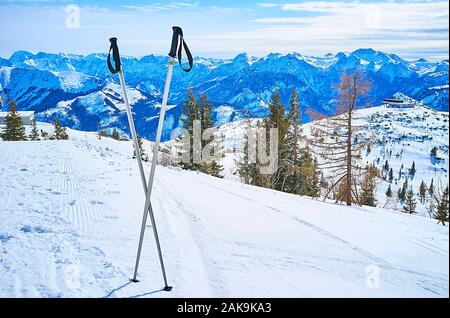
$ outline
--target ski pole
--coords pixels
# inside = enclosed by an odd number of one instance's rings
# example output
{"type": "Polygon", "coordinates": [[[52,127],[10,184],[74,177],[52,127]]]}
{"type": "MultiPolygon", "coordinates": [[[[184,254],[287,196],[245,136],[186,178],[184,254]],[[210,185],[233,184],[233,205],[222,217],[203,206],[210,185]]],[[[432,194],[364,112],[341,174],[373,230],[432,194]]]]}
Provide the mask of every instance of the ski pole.
{"type": "MultiPolygon", "coordinates": [[[[169,55],[168,69],[162,103],[155,142],[149,179],[147,188],[145,205],[143,215],[140,237],[137,254],[133,280],[136,281],[145,230],[148,209],[151,205],[151,196],[158,155],[164,120],[168,99],[172,74],[174,64],[174,60],[177,56],[182,70],[188,72],[192,69],[193,63],[193,59],[188,47],[184,40],[182,29],[174,25],[171,49],[168,55],[169,55]],[[181,63],[182,57],[182,51],[183,47],[185,51],[189,62],[189,68],[184,68],[181,63]]],[[[158,248],[159,258],[162,272],[165,285],[164,290],[169,291],[173,288],[168,285],[161,249],[156,227],[154,227],[154,233],[156,244],[158,248]]],[[[151,222],[154,226],[155,222],[153,213],[150,213],[151,222]]]]}
{"type": "Polygon", "coordinates": [[[128,119],[129,126],[135,150],[141,178],[143,184],[143,188],[146,194],[147,190],[147,185],[141,157],[141,151],[139,146],[138,139],[131,110],[127,93],[125,81],[121,64],[119,51],[117,43],[117,38],[114,37],[109,40],[111,44],[107,59],[109,71],[113,74],[118,73],[119,79],[120,84],[122,89],[122,96],[126,107],[126,111],[128,119]],[[114,68],[111,63],[110,58],[111,51],[112,51],[114,63],[115,63],[114,68]]]}
{"type": "MultiPolygon", "coordinates": [[[[111,44],[108,55],[107,62],[108,67],[111,73],[114,74],[118,73],[119,79],[123,94],[123,99],[126,106],[126,110],[130,129],[136,154],[139,169],[144,191],[145,196],[147,192],[147,184],[142,162],[141,151],[139,146],[137,133],[135,127],[127,93],[126,86],[120,59],[120,55],[117,43],[117,38],[111,38],[110,41],[111,44]],[[111,60],[111,50],[113,55],[114,65],[112,65],[111,60]]],[[[153,205],[149,204],[146,210],[152,217],[153,215],[153,211],[152,206],[153,205]]],[[[151,217],[153,230],[156,231],[156,225],[153,218],[151,217]]],[[[136,277],[131,281],[137,282],[136,277]]]]}

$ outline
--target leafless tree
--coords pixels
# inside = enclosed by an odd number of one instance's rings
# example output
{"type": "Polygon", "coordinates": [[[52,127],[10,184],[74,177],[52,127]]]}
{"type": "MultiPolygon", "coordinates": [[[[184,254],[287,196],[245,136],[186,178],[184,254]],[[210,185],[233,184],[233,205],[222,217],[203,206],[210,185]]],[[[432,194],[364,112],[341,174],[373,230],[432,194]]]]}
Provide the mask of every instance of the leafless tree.
{"type": "Polygon", "coordinates": [[[332,180],[323,200],[325,200],[331,192],[335,200],[344,202],[348,205],[355,203],[360,204],[358,190],[358,178],[362,175],[363,168],[358,165],[362,150],[367,147],[367,139],[361,140],[360,133],[367,126],[359,126],[355,124],[354,114],[357,109],[367,107],[367,97],[371,86],[369,81],[365,79],[363,73],[356,71],[355,73],[342,75],[339,83],[335,86],[338,96],[336,104],[336,109],[333,115],[329,117],[310,111],[310,113],[315,120],[311,129],[311,133],[312,137],[310,141],[311,147],[316,154],[322,159],[319,164],[319,168],[332,180]]]}

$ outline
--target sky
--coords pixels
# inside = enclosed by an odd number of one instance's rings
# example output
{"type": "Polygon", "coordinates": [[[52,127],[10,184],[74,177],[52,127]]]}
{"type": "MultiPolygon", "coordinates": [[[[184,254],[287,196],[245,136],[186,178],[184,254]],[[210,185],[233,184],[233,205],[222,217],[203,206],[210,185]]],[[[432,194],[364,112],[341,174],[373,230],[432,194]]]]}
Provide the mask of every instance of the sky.
{"type": "Polygon", "coordinates": [[[397,54],[406,59],[425,58],[432,60],[448,59],[449,33],[449,0],[443,0],[349,0],[302,1],[298,0],[275,1],[267,0],[204,0],[142,1],[114,0],[102,1],[96,0],[60,1],[52,0],[18,1],[0,0],[0,56],[7,58],[16,50],[25,50],[36,53],[42,52],[86,54],[104,52],[108,49],[108,39],[112,36],[119,38],[119,46],[122,54],[137,56],[168,53],[171,39],[171,25],[182,26],[187,41],[194,56],[228,58],[242,52],[260,57],[270,53],[282,53],[297,52],[302,54],[320,56],[325,54],[370,47],[374,49],[397,54]]]}

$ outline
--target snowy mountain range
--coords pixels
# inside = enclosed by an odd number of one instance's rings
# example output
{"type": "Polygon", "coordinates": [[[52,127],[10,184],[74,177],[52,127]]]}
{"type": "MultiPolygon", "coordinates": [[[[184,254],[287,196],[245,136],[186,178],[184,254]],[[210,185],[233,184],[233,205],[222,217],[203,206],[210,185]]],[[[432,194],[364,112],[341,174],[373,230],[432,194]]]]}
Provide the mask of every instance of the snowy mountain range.
{"type": "MultiPolygon", "coordinates": [[[[167,114],[163,138],[169,140],[172,129],[178,127],[182,103],[188,87],[192,87],[195,93],[206,92],[214,107],[214,117],[217,125],[243,118],[263,116],[267,111],[267,103],[275,89],[279,89],[284,102],[288,102],[291,91],[296,88],[303,105],[325,113],[332,113],[335,94],[332,88],[342,73],[362,69],[373,83],[370,97],[374,106],[381,104],[381,100],[397,92],[402,92],[424,103],[435,110],[448,111],[448,85],[449,65],[448,60],[433,62],[422,59],[411,61],[405,60],[396,55],[368,49],[360,49],[350,53],[327,54],[321,57],[304,56],[298,53],[284,54],[273,53],[261,58],[240,54],[233,59],[195,58],[193,70],[187,74],[175,67],[169,100],[171,106],[167,114]]],[[[128,127],[117,77],[110,74],[106,65],[106,54],[93,54],[85,56],[69,54],[32,53],[18,50],[8,59],[0,58],[0,95],[4,101],[3,110],[7,109],[7,101],[14,97],[20,110],[36,110],[38,120],[51,121],[59,114],[64,125],[81,130],[96,131],[100,129],[117,128],[128,134],[128,127]]],[[[168,57],[150,55],[140,58],[122,57],[123,66],[135,117],[138,133],[150,139],[154,138],[167,66],[168,57]]],[[[304,120],[309,121],[308,117],[304,114],[304,120]]]]}

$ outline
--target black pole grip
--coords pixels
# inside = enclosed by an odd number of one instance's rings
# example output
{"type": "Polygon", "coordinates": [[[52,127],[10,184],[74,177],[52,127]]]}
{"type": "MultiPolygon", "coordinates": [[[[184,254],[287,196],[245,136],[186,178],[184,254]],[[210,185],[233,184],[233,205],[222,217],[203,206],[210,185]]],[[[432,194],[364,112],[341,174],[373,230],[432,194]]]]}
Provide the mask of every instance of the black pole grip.
{"type": "Polygon", "coordinates": [[[177,26],[173,26],[172,28],[173,30],[173,34],[170,52],[169,53],[168,55],[173,58],[176,58],[179,37],[183,35],[182,29],[181,28],[177,26]]]}
{"type": "Polygon", "coordinates": [[[113,37],[109,39],[109,40],[111,44],[109,50],[108,54],[107,61],[108,68],[112,74],[115,74],[121,71],[121,65],[119,49],[117,43],[117,38],[113,37]],[[112,65],[111,60],[111,52],[112,50],[112,55],[114,62],[114,66],[112,65]]]}
{"type": "Polygon", "coordinates": [[[177,26],[173,26],[172,28],[173,30],[173,34],[171,46],[171,49],[168,55],[173,58],[178,58],[180,66],[181,67],[183,71],[188,72],[192,69],[193,65],[193,58],[191,53],[185,41],[184,40],[183,32],[181,28],[177,26]],[[182,53],[183,47],[185,51],[188,59],[189,64],[189,68],[184,68],[181,61],[182,59],[182,53]]]}

